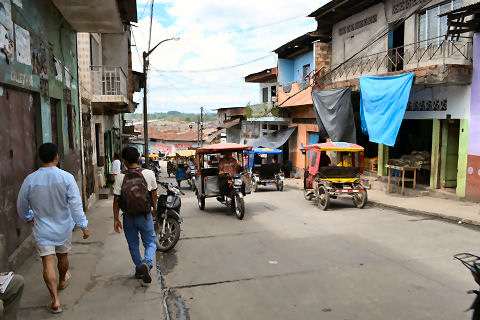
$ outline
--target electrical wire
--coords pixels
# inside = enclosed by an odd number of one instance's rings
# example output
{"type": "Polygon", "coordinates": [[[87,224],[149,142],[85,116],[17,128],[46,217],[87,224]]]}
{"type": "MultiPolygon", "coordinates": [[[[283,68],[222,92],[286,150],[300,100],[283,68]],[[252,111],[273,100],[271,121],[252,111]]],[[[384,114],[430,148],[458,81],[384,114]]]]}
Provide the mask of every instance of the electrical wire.
{"type": "Polygon", "coordinates": [[[147,51],[149,54],[150,50],[151,43],[152,27],[153,20],[154,6],[154,0],[152,0],[151,6],[150,19],[149,37],[148,40],[148,49],[147,51]]]}
{"type": "Polygon", "coordinates": [[[143,17],[144,13],[146,12],[146,8],[148,7],[151,0],[148,0],[143,9],[142,14],[141,14],[139,19],[137,20],[140,21],[143,17]]]}

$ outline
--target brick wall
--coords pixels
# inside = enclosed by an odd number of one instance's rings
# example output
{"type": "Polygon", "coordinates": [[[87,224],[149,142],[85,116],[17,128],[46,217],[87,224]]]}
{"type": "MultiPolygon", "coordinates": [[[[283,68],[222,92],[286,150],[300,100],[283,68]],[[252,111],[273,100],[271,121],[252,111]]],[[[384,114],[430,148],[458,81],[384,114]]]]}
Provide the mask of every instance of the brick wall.
{"type": "Polygon", "coordinates": [[[317,69],[321,69],[319,68],[324,67],[324,71],[326,71],[330,70],[331,66],[332,50],[331,42],[326,43],[324,42],[316,42],[314,43],[315,61],[315,68],[317,69]]]}

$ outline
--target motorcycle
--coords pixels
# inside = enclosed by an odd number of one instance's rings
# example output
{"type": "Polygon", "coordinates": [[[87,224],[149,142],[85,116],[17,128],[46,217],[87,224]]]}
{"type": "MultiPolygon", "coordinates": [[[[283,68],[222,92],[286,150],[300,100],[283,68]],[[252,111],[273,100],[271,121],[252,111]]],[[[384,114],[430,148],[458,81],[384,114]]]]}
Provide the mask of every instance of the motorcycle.
{"type": "Polygon", "coordinates": [[[193,191],[195,191],[196,187],[196,177],[197,173],[196,168],[195,166],[189,166],[189,167],[187,170],[188,183],[192,190],[193,191]]]}
{"type": "Polygon", "coordinates": [[[165,193],[160,195],[158,199],[155,228],[155,232],[157,237],[157,250],[164,252],[171,250],[177,243],[180,237],[180,223],[184,222],[180,215],[181,199],[179,196],[185,194],[172,184],[163,182],[158,183],[166,190],[165,193]]]}
{"type": "MultiPolygon", "coordinates": [[[[480,257],[469,253],[461,253],[454,255],[454,258],[460,261],[465,266],[469,269],[476,283],[480,286],[480,257]]],[[[472,320],[480,320],[480,290],[470,290],[467,294],[476,294],[475,299],[470,308],[465,311],[473,310],[472,320]]]]}
{"type": "Polygon", "coordinates": [[[228,207],[230,207],[232,212],[234,212],[239,220],[242,220],[244,215],[245,209],[244,200],[243,198],[245,194],[244,185],[245,182],[242,179],[241,175],[235,174],[232,178],[227,175],[228,179],[227,181],[229,191],[226,196],[222,197],[222,196],[217,197],[217,200],[228,207]]]}

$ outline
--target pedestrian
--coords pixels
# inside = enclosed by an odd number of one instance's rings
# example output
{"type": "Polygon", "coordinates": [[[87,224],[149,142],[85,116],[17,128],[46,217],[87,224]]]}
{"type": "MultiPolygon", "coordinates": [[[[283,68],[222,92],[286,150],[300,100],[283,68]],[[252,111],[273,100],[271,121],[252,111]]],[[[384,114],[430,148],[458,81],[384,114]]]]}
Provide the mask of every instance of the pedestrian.
{"type": "Polygon", "coordinates": [[[111,172],[114,177],[115,179],[117,175],[121,173],[121,166],[120,157],[118,153],[115,153],[114,156],[114,160],[112,163],[112,167],[111,172]]]}
{"type": "Polygon", "coordinates": [[[4,293],[0,293],[0,320],[13,320],[17,319],[16,315],[20,306],[21,299],[24,287],[24,278],[20,275],[14,274],[4,293]]]}
{"type": "Polygon", "coordinates": [[[73,175],[56,167],[59,159],[57,146],[51,143],[45,143],[40,146],[38,152],[42,165],[39,169],[26,177],[20,190],[17,201],[17,208],[19,216],[32,227],[38,254],[42,257],[43,271],[43,278],[51,296],[51,301],[47,307],[50,312],[55,313],[62,312],[58,290],[66,289],[70,280],[68,253],[71,248],[72,231],[75,225],[83,229],[83,239],[87,239],[89,235],[88,222],[84,213],[79,190],[73,175]],[[57,285],[55,268],[55,254],[58,260],[59,281],[57,285]]]}
{"type": "Polygon", "coordinates": [[[119,211],[122,210],[123,214],[123,228],[125,236],[133,262],[135,266],[135,277],[142,280],[144,285],[151,282],[151,278],[150,271],[153,266],[153,260],[156,250],[156,237],[153,220],[154,211],[151,207],[156,208],[157,202],[157,183],[153,171],[140,168],[138,163],[139,159],[139,154],[136,148],[130,147],[125,147],[122,152],[122,158],[127,170],[118,175],[113,188],[114,198],[113,206],[114,220],[114,229],[118,234],[122,228],[122,224],[119,218],[119,211]],[[144,258],[142,258],[139,247],[139,233],[145,250],[144,258]]]}

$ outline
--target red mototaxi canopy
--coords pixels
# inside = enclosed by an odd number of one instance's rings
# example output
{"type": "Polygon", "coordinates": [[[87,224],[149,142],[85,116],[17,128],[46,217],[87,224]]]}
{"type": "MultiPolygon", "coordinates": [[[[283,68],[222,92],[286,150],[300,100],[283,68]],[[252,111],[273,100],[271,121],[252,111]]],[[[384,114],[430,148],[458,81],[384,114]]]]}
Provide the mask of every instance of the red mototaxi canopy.
{"type": "Polygon", "coordinates": [[[310,150],[314,149],[328,151],[338,151],[357,152],[365,150],[362,146],[350,143],[344,142],[328,142],[326,143],[314,144],[306,146],[301,148],[303,150],[310,150]]]}
{"type": "Polygon", "coordinates": [[[197,155],[198,154],[206,154],[219,152],[230,151],[237,151],[250,150],[253,148],[250,146],[233,143],[220,143],[218,144],[214,144],[203,147],[196,150],[197,155]]]}

